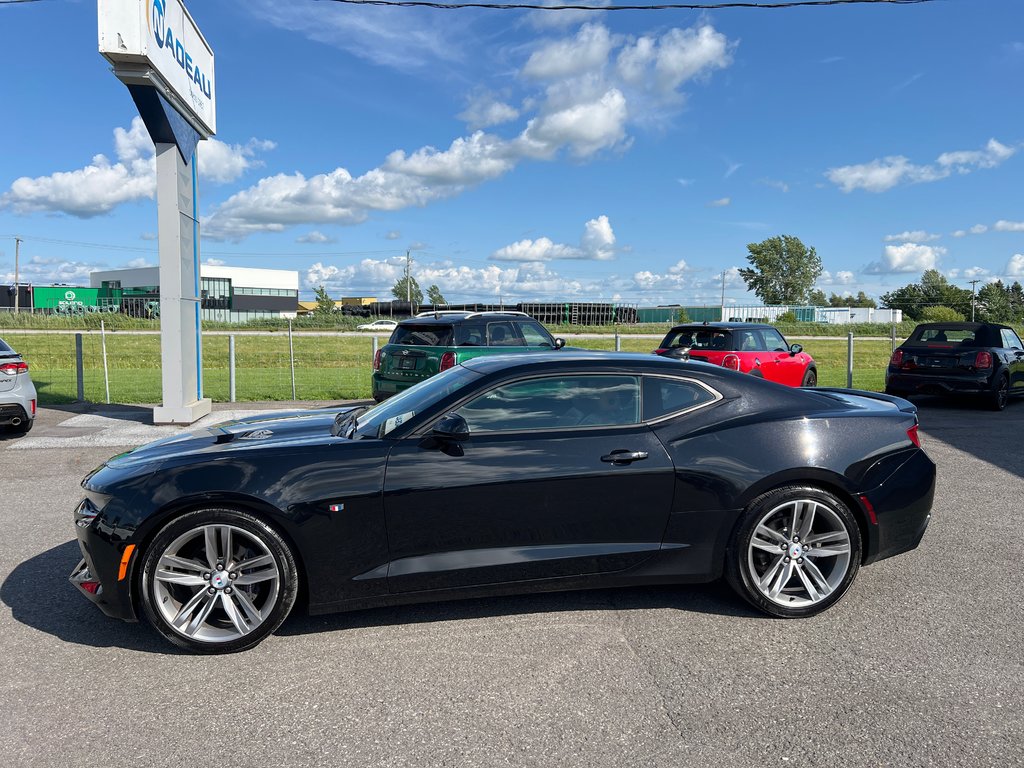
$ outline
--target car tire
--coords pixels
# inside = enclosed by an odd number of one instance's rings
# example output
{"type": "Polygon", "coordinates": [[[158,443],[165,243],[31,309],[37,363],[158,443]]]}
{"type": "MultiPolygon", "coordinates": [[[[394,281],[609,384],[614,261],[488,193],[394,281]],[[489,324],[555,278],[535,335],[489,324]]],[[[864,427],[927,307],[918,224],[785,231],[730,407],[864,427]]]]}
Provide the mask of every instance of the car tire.
{"type": "Polygon", "coordinates": [[[817,374],[815,369],[808,368],[804,374],[801,386],[804,387],[812,388],[817,386],[817,374]]]}
{"type": "Polygon", "coordinates": [[[760,496],[749,505],[734,531],[726,552],[725,576],[732,588],[758,610],[779,618],[800,618],[815,615],[829,608],[843,596],[856,578],[861,559],[861,534],[856,520],[846,504],[833,494],[817,487],[792,485],[772,490],[760,496]]]}
{"type": "Polygon", "coordinates": [[[996,411],[1000,411],[1004,410],[1008,402],[1009,396],[1009,376],[1003,373],[1000,377],[995,389],[987,395],[987,404],[990,409],[996,411]]]}
{"type": "Polygon", "coordinates": [[[232,509],[208,508],[187,513],[165,524],[145,550],[140,579],[140,593],[146,619],[165,638],[177,646],[197,653],[230,653],[252,648],[277,629],[289,614],[296,600],[299,580],[295,558],[288,544],[271,526],[250,513],[232,509]]]}

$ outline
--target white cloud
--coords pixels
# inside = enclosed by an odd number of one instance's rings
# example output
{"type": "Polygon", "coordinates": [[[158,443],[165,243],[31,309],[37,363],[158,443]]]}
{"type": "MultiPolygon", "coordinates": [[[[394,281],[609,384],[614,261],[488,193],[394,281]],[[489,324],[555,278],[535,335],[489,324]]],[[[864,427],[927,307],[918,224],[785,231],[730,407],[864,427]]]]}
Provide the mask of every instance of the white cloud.
{"type": "Polygon", "coordinates": [[[519,117],[519,110],[495,98],[493,94],[486,92],[478,92],[470,100],[465,110],[457,116],[466,122],[471,131],[509,122],[519,117]]]}
{"type": "Polygon", "coordinates": [[[941,236],[937,234],[928,233],[922,230],[917,230],[913,231],[907,231],[897,234],[884,236],[884,242],[916,242],[920,243],[933,241],[941,238],[941,236]]]}
{"type": "Polygon", "coordinates": [[[401,238],[401,232],[396,230],[392,230],[387,232],[384,239],[391,240],[397,240],[401,238]]]}
{"type": "Polygon", "coordinates": [[[995,223],[994,228],[996,231],[1007,232],[1024,232],[1024,222],[1010,221],[1004,220],[1000,220],[995,223]]]}
{"type": "Polygon", "coordinates": [[[308,244],[323,244],[336,242],[335,239],[317,230],[313,230],[295,239],[297,243],[308,244]]]}
{"type": "Polygon", "coordinates": [[[133,259],[126,263],[123,267],[130,268],[144,268],[156,265],[144,256],[139,258],[133,259]]]}
{"type": "Polygon", "coordinates": [[[587,23],[580,27],[575,37],[549,42],[531,54],[522,71],[523,75],[528,78],[544,80],[561,79],[597,69],[605,64],[613,47],[613,42],[610,32],[604,25],[597,23],[587,23]]]}
{"type": "Polygon", "coordinates": [[[224,260],[215,258],[207,258],[203,263],[209,266],[223,266],[227,263],[224,260]]]}
{"type": "Polygon", "coordinates": [[[524,239],[498,249],[490,256],[490,260],[501,261],[534,262],[575,259],[607,261],[614,258],[616,238],[607,216],[602,215],[587,222],[578,247],[553,242],[550,238],[524,239]]]}
{"type": "Polygon", "coordinates": [[[764,178],[758,182],[762,184],[785,193],[789,191],[790,187],[785,181],[764,178]]]}
{"type": "Polygon", "coordinates": [[[933,165],[915,165],[905,156],[891,156],[861,164],[831,168],[824,175],[844,192],[861,189],[871,192],[884,192],[900,184],[933,182],[946,178],[952,174],[967,174],[979,169],[988,169],[996,167],[1014,155],[1018,149],[1001,144],[995,139],[990,139],[983,150],[949,152],[941,154],[933,165]]]}
{"type": "Polygon", "coordinates": [[[145,232],[140,235],[140,239],[147,241],[157,241],[158,237],[157,233],[153,232],[145,232]]]}
{"type": "Polygon", "coordinates": [[[969,233],[965,230],[957,230],[950,234],[953,238],[962,238],[964,237],[969,233]]]}
{"type": "MultiPolygon", "coordinates": [[[[577,25],[592,19],[601,12],[568,9],[553,11],[534,10],[529,12],[527,16],[530,24],[536,28],[541,29],[564,28],[577,25]]],[[[539,5],[546,6],[561,7],[565,5],[564,0],[540,0],[539,5]]],[[[610,0],[597,0],[587,5],[602,6],[610,5],[610,0]]]]}
{"type": "Polygon", "coordinates": [[[844,270],[840,270],[833,273],[825,269],[816,281],[816,285],[825,286],[850,285],[856,283],[855,275],[852,271],[844,270]]]}
{"type": "Polygon", "coordinates": [[[568,146],[577,157],[585,157],[603,149],[612,147],[625,139],[625,124],[627,116],[626,99],[618,89],[612,89],[595,101],[574,105],[529,121],[519,144],[524,153],[535,158],[552,158],[562,146],[568,146]]]}
{"type": "Polygon", "coordinates": [[[988,227],[982,224],[978,224],[973,226],[968,231],[972,234],[982,234],[988,231],[988,227]]]}
{"type": "Polygon", "coordinates": [[[885,246],[883,260],[869,264],[865,271],[869,273],[919,273],[936,267],[940,257],[946,253],[945,248],[909,242],[898,245],[885,246]]]}
{"type": "Polygon", "coordinates": [[[711,201],[706,205],[709,207],[728,207],[731,203],[731,198],[727,197],[722,198],[711,201]]]}
{"type": "MultiPolygon", "coordinates": [[[[94,263],[82,262],[53,257],[34,256],[28,259],[22,258],[18,272],[18,283],[49,284],[54,283],[87,284],[91,273],[107,266],[102,263],[94,263]]],[[[0,282],[11,285],[14,281],[13,263],[9,272],[0,272],[0,282]]]]}
{"type": "Polygon", "coordinates": [[[1008,260],[1005,270],[1005,274],[1012,276],[1024,276],[1024,254],[1015,254],[1008,260]]]}
{"type": "MultiPolygon", "coordinates": [[[[0,207],[9,207],[19,214],[44,211],[65,213],[83,219],[107,213],[121,204],[155,197],[155,149],[141,118],[135,117],[128,131],[119,127],[114,129],[114,144],[118,162],[112,162],[103,154],[96,154],[89,165],[81,169],[34,178],[22,177],[13,182],[9,191],[0,196],[0,207]]],[[[272,148],[274,143],[253,139],[245,145],[228,145],[214,138],[202,143],[198,151],[200,173],[203,178],[216,182],[233,181],[248,168],[258,164],[255,155],[260,150],[272,148]]]]}

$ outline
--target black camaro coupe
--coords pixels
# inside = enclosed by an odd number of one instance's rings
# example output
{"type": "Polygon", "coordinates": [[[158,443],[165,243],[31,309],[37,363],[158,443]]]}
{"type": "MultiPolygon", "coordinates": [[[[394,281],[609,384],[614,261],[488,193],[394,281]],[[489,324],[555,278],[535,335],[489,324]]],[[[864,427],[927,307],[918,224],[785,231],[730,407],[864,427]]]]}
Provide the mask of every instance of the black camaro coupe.
{"type": "Polygon", "coordinates": [[[71,575],[72,582],[108,615],[129,621],[143,616],[172,643],[198,652],[228,652],[253,647],[278,627],[299,600],[312,613],[494,594],[709,581],[723,576],[754,607],[777,617],[811,616],[840,600],[863,565],[916,548],[929,522],[936,468],[920,447],[915,406],[883,394],[827,389],[797,390],[703,363],[687,363],[646,355],[580,352],[478,358],[448,370],[375,406],[285,413],[231,422],[166,438],[113,458],[84,479],[85,497],[73,515],[84,558],[71,575]]]}

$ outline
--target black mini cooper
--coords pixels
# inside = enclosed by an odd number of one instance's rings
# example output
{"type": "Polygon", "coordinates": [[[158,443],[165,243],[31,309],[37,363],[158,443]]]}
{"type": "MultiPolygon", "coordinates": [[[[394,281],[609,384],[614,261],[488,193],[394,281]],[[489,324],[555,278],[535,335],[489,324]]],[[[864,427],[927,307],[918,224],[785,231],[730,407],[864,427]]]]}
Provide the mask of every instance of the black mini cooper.
{"type": "Polygon", "coordinates": [[[1024,346],[1016,332],[1008,326],[990,323],[945,322],[919,324],[909,338],[893,352],[886,373],[885,393],[904,396],[921,394],[981,396],[993,410],[1003,410],[1010,396],[1024,394],[1024,346]]]}

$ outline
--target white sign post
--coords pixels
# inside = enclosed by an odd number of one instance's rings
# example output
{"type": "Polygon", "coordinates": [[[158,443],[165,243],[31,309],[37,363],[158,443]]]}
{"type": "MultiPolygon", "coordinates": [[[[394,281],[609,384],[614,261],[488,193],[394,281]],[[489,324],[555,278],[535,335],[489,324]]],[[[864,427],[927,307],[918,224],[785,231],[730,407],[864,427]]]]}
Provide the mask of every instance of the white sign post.
{"type": "Polygon", "coordinates": [[[214,53],[180,0],[98,0],[99,52],[112,63],[114,74],[127,86],[156,146],[163,405],[154,408],[154,424],[191,424],[211,411],[211,400],[203,397],[200,304],[198,193],[195,155],[197,143],[216,132],[214,53]]]}

